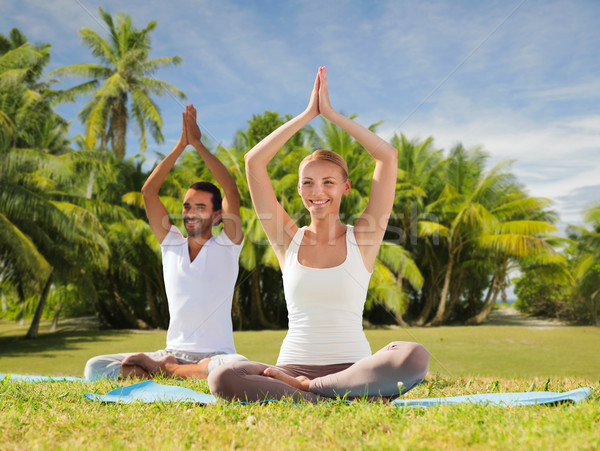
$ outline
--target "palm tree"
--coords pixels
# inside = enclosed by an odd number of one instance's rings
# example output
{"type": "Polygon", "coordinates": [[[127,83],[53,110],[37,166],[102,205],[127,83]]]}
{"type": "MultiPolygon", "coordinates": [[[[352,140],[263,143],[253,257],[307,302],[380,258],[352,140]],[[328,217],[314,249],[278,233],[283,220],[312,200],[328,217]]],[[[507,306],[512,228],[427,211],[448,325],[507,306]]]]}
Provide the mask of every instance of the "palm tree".
{"type": "Polygon", "coordinates": [[[397,228],[398,240],[407,249],[414,247],[418,237],[418,223],[424,210],[424,206],[430,198],[438,196],[442,186],[440,178],[441,167],[445,164],[441,150],[433,149],[433,138],[430,137],[423,141],[410,141],[403,135],[394,135],[390,142],[398,151],[398,158],[399,174],[395,198],[394,217],[390,219],[390,224],[397,228]]]}
{"type": "Polygon", "coordinates": [[[95,31],[85,27],[80,29],[80,34],[84,43],[101,62],[101,64],[86,63],[68,66],[55,70],[53,74],[91,78],[91,80],[62,92],[62,100],[72,100],[76,97],[94,93],[79,115],[86,127],[86,146],[91,149],[95,147],[99,138],[101,149],[106,149],[110,143],[119,159],[124,158],[126,147],[126,138],[129,116],[133,116],[140,133],[140,148],[145,151],[147,144],[147,130],[159,144],[164,141],[161,129],[162,120],[158,106],[152,99],[151,94],[161,96],[167,94],[176,96],[180,99],[186,99],[185,93],[166,82],[151,77],[159,68],[182,64],[182,59],[178,56],[150,59],[150,34],[157,25],[157,21],[151,21],[141,30],[134,27],[130,16],[119,13],[115,24],[110,14],[99,8],[101,18],[108,27],[109,34],[108,41],[95,31]]]}
{"type": "Polygon", "coordinates": [[[50,44],[30,44],[25,35],[15,28],[11,32],[9,37],[0,34],[0,150],[6,150],[14,147],[21,148],[41,148],[50,153],[61,153],[66,149],[68,142],[66,138],[67,130],[67,122],[52,110],[52,104],[58,94],[50,88],[57,80],[42,81],[43,72],[50,59],[50,44]]]}
{"type": "Polygon", "coordinates": [[[543,209],[550,203],[549,199],[528,197],[513,185],[508,187],[507,192],[499,197],[495,206],[491,205],[490,212],[493,216],[490,227],[481,234],[477,244],[486,251],[486,261],[492,264],[490,270],[492,276],[487,293],[479,311],[466,320],[465,325],[480,324],[485,320],[495,304],[499,293],[506,287],[509,273],[523,262],[535,260],[539,264],[557,263],[564,262],[563,258],[557,253],[552,245],[552,240],[549,234],[557,231],[551,222],[552,216],[543,209]]]}
{"type": "Polygon", "coordinates": [[[442,186],[440,174],[445,161],[442,156],[442,151],[433,148],[433,138],[428,138],[423,141],[410,141],[403,135],[394,135],[391,140],[391,144],[398,150],[398,179],[393,214],[389,223],[386,239],[391,240],[401,245],[410,255],[419,271],[419,277],[421,281],[418,285],[403,286],[404,277],[398,277],[398,285],[405,292],[409,299],[407,310],[420,310],[420,317],[410,319],[405,314],[403,320],[415,325],[423,325],[431,310],[434,297],[428,294],[431,290],[431,283],[426,289],[420,290],[423,285],[424,276],[427,272],[427,261],[423,257],[427,250],[424,245],[426,241],[419,238],[419,221],[430,219],[425,212],[425,205],[438,196],[442,186]]]}
{"type": "Polygon", "coordinates": [[[584,311],[583,316],[589,323],[599,326],[600,322],[600,205],[588,208],[584,213],[584,219],[592,224],[592,230],[582,227],[569,226],[570,237],[575,243],[570,249],[573,280],[572,285],[573,289],[574,303],[584,311]]]}
{"type": "Polygon", "coordinates": [[[491,271],[493,275],[482,310],[471,316],[470,323],[481,323],[491,309],[506,279],[511,259],[527,257],[533,254],[555,253],[541,236],[551,232],[555,229],[548,221],[535,219],[548,201],[524,196],[516,184],[514,177],[507,169],[507,163],[501,163],[489,171],[483,172],[487,155],[479,149],[469,151],[458,145],[451,152],[446,169],[446,184],[438,199],[427,207],[429,211],[435,213],[441,219],[440,223],[422,221],[419,225],[422,234],[438,233],[445,241],[447,255],[441,292],[434,317],[427,325],[439,325],[448,320],[463,291],[462,284],[467,270],[471,284],[475,279],[474,275],[479,274],[486,279],[491,271]]]}
{"type": "Polygon", "coordinates": [[[49,45],[31,45],[24,34],[15,28],[8,37],[0,34],[0,154],[0,258],[0,279],[18,286],[17,290],[23,303],[27,291],[40,289],[41,280],[49,273],[49,265],[32,240],[13,221],[15,214],[24,216],[29,208],[30,213],[45,207],[44,202],[36,198],[28,206],[26,199],[17,195],[23,192],[21,185],[23,181],[22,169],[39,163],[40,158],[37,153],[27,149],[15,149],[26,141],[28,128],[29,112],[34,111],[44,93],[43,88],[39,89],[38,82],[49,59],[49,45]]]}
{"type": "Polygon", "coordinates": [[[90,210],[77,205],[75,197],[60,191],[60,186],[48,175],[62,165],[56,160],[64,160],[64,156],[56,156],[30,149],[12,149],[3,153],[3,158],[0,162],[0,220],[2,227],[0,238],[0,277],[14,281],[23,301],[26,293],[43,291],[37,304],[36,314],[28,335],[34,338],[37,334],[37,327],[50,289],[53,284],[72,280],[84,283],[91,269],[105,266],[107,247],[102,235],[102,228],[95,215],[90,210]]]}
{"type": "MultiPolygon", "coordinates": [[[[77,221],[83,221],[87,212],[75,211],[72,205],[52,199],[49,193],[56,193],[56,183],[44,173],[60,159],[58,155],[68,151],[66,135],[66,122],[52,110],[51,102],[56,93],[48,89],[53,81],[41,82],[43,71],[50,58],[49,44],[31,45],[19,30],[13,28],[9,38],[0,34],[0,103],[3,132],[0,148],[0,221],[3,225],[0,240],[0,277],[15,284],[22,304],[28,293],[43,291],[39,304],[42,308],[53,280],[58,260],[64,257],[64,250],[77,248],[76,242],[90,237],[93,229],[84,230],[77,225],[77,221]]],[[[30,335],[34,335],[38,326],[34,325],[30,335]]],[[[60,272],[63,265],[58,264],[60,272]]]]}

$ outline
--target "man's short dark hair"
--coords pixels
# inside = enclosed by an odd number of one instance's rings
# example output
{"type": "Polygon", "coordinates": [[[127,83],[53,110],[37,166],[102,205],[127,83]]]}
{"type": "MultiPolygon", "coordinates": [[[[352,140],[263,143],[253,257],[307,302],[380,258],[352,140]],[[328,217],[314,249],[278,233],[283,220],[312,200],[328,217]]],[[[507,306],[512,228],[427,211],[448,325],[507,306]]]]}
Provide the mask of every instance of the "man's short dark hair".
{"type": "Polygon", "coordinates": [[[213,184],[209,182],[205,182],[197,182],[191,185],[189,189],[193,189],[199,191],[203,191],[211,193],[212,195],[213,211],[217,211],[222,209],[222,198],[221,193],[218,187],[213,184]]]}

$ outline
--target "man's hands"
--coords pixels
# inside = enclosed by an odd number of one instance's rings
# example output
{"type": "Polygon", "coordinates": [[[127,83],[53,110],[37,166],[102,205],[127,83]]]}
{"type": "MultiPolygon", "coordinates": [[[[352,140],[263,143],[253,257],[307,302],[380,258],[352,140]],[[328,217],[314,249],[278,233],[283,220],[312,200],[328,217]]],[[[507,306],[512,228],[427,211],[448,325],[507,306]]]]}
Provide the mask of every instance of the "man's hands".
{"type": "Polygon", "coordinates": [[[200,144],[201,136],[201,132],[197,124],[197,114],[196,110],[192,104],[186,106],[186,111],[182,115],[182,132],[177,146],[185,149],[189,145],[196,147],[200,144]]]}
{"type": "Polygon", "coordinates": [[[182,113],[182,132],[178,142],[176,146],[176,148],[180,148],[182,152],[185,149],[189,143],[187,134],[186,123],[186,112],[182,113]]]}
{"type": "Polygon", "coordinates": [[[198,125],[197,124],[197,114],[196,110],[192,104],[191,104],[186,107],[186,111],[184,114],[184,125],[187,135],[188,143],[197,148],[201,141],[201,137],[202,135],[198,125]]]}

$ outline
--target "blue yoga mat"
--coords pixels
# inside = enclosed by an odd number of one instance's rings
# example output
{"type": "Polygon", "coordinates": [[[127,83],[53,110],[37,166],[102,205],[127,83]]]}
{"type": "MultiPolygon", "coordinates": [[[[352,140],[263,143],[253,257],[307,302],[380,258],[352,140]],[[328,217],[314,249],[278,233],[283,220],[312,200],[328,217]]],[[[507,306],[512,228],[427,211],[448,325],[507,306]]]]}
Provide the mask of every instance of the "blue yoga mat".
{"type": "Polygon", "coordinates": [[[216,398],[212,395],[200,393],[188,388],[178,386],[164,385],[158,384],[150,380],[115,389],[104,395],[86,393],[85,397],[93,401],[110,402],[117,402],[127,404],[135,402],[149,403],[156,402],[193,402],[203,404],[216,404],[216,398]]]}
{"type": "Polygon", "coordinates": [[[64,376],[50,376],[32,375],[28,375],[8,374],[0,373],[0,381],[7,379],[10,380],[17,380],[27,382],[35,382],[58,381],[75,381],[84,382],[85,378],[78,377],[64,376]]]}
{"type": "Polygon", "coordinates": [[[391,403],[399,407],[429,407],[437,405],[452,405],[464,403],[468,403],[493,406],[522,406],[540,404],[550,404],[562,402],[571,402],[576,403],[585,399],[590,395],[591,389],[586,387],[560,393],[550,392],[532,392],[510,393],[476,394],[451,397],[426,398],[422,399],[406,399],[398,398],[391,403]]]}
{"type": "MultiPolygon", "coordinates": [[[[499,406],[516,406],[540,404],[549,404],[559,402],[570,401],[576,403],[588,397],[592,390],[588,388],[582,388],[562,393],[544,392],[506,393],[480,394],[440,398],[412,399],[396,399],[391,404],[397,407],[429,407],[437,405],[452,405],[462,403],[469,403],[499,406]]],[[[194,402],[202,404],[214,404],[218,402],[214,396],[197,392],[183,387],[158,384],[149,380],[128,386],[115,389],[104,395],[86,393],[85,395],[89,400],[104,402],[119,402],[124,403],[141,402],[145,403],[158,402],[194,402]]]]}

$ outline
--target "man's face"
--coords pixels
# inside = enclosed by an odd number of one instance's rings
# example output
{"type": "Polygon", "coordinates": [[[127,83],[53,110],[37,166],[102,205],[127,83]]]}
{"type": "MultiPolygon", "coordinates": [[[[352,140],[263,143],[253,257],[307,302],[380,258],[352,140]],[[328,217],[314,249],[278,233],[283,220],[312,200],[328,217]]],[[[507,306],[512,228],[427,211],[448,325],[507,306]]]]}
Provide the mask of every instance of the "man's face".
{"type": "Polygon", "coordinates": [[[189,189],[184,198],[182,214],[185,228],[189,236],[201,236],[210,234],[213,225],[218,219],[221,213],[220,211],[213,211],[212,193],[198,190],[189,189]]]}

